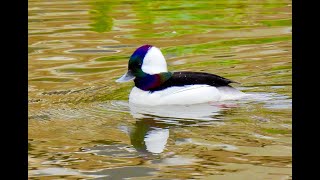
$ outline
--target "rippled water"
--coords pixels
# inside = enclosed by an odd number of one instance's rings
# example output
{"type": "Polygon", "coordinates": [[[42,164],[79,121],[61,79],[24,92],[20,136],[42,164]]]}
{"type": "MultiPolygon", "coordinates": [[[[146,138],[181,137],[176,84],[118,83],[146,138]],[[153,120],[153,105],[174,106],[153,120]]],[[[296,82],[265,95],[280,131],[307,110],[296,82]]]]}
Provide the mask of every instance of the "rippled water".
{"type": "Polygon", "coordinates": [[[29,105],[28,161],[29,167],[29,179],[121,179],[125,178],[140,179],[292,179],[292,106],[291,5],[291,1],[284,0],[252,1],[229,1],[225,0],[209,1],[131,1],[127,0],[113,1],[106,0],[48,1],[29,0],[29,39],[28,43],[29,57],[29,83],[28,87],[29,105]],[[202,71],[217,74],[241,83],[235,87],[253,96],[242,100],[187,106],[166,106],[146,108],[128,105],[128,94],[133,86],[133,82],[119,84],[114,81],[126,71],[128,59],[134,50],[144,44],[151,44],[160,48],[167,60],[170,71],[202,71]]]}

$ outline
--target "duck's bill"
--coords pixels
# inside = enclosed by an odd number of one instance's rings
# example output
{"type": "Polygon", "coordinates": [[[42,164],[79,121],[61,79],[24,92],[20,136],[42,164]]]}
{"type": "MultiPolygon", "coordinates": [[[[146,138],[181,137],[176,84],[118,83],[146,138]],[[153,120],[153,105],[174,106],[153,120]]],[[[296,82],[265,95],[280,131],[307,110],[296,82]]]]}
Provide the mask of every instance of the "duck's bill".
{"type": "Polygon", "coordinates": [[[123,82],[127,82],[135,78],[131,71],[129,70],[128,72],[118,79],[117,78],[116,82],[121,82],[119,83],[123,82]]]}

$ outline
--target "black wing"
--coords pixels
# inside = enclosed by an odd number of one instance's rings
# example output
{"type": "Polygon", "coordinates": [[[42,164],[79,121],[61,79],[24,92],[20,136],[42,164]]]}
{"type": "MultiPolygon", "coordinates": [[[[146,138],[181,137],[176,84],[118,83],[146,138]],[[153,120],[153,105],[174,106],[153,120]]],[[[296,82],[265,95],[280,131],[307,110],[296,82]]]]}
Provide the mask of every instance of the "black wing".
{"type": "Polygon", "coordinates": [[[221,77],[217,75],[213,74],[198,72],[174,72],[171,78],[169,79],[159,86],[151,90],[154,91],[160,90],[164,89],[168,87],[177,86],[191,85],[200,84],[204,84],[213,86],[217,87],[224,86],[229,86],[230,83],[238,83],[231,80],[221,77]]]}

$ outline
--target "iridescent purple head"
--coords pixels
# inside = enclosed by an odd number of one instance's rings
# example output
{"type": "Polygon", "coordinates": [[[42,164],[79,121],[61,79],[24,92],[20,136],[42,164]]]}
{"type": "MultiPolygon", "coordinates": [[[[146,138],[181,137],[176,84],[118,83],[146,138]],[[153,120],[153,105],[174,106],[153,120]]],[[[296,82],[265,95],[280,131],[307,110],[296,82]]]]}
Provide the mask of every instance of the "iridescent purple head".
{"type": "Polygon", "coordinates": [[[133,79],[136,77],[141,77],[146,75],[147,74],[154,75],[152,74],[157,74],[163,72],[167,72],[167,66],[166,61],[164,57],[159,49],[151,45],[143,45],[134,51],[129,60],[128,67],[128,72],[121,77],[115,82],[125,82],[133,79]]]}
{"type": "Polygon", "coordinates": [[[151,45],[144,45],[136,49],[136,50],[131,56],[129,60],[128,66],[128,70],[132,70],[130,71],[134,74],[139,73],[139,70],[140,72],[143,64],[143,61],[145,57],[148,52],[152,47],[151,45]]]}

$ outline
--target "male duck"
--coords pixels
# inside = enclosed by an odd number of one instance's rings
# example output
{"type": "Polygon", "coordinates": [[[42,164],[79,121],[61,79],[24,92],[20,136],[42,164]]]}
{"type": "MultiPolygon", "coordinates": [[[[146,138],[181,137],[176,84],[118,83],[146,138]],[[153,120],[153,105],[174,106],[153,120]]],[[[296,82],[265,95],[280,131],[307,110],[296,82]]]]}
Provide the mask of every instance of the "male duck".
{"type": "Polygon", "coordinates": [[[151,106],[158,105],[178,105],[195,104],[213,102],[239,98],[245,95],[244,93],[230,86],[229,83],[234,83],[234,81],[213,74],[197,72],[168,72],[166,61],[159,48],[149,45],[145,45],[138,48],[131,56],[128,65],[128,72],[115,82],[126,82],[134,79],[135,86],[131,91],[129,98],[129,103],[151,106]]]}

